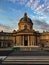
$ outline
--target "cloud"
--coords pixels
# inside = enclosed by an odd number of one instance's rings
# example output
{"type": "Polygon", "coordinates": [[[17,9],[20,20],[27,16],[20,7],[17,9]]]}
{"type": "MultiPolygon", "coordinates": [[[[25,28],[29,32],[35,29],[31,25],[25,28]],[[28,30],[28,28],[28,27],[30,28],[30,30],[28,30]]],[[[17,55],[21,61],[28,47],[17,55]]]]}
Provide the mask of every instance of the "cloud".
{"type": "Polygon", "coordinates": [[[40,5],[37,9],[36,7],[36,11],[40,11],[43,10],[44,6],[44,4],[40,5]]]}
{"type": "Polygon", "coordinates": [[[49,13],[49,1],[47,0],[30,0],[26,3],[26,7],[32,8],[30,9],[33,10],[38,14],[43,14],[44,12],[44,15],[48,13],[47,12],[49,13]]]}
{"type": "Polygon", "coordinates": [[[17,0],[7,0],[13,3],[16,3],[17,0]]]}
{"type": "Polygon", "coordinates": [[[40,30],[40,29],[44,31],[49,31],[49,24],[47,24],[44,20],[42,21],[38,20],[34,20],[35,27],[36,25],[39,30],[40,30]]]}
{"type": "Polygon", "coordinates": [[[35,11],[35,12],[39,14],[42,13],[46,13],[48,11],[49,13],[49,0],[7,0],[13,3],[17,3],[21,5],[25,5],[25,7],[28,7],[35,11]]]}
{"type": "Polygon", "coordinates": [[[35,0],[33,7],[34,5],[34,9],[38,7],[40,0],[35,0]]]}
{"type": "Polygon", "coordinates": [[[21,10],[19,10],[14,8],[10,8],[10,10],[14,13],[21,13],[21,10]]]}
{"type": "MultiPolygon", "coordinates": [[[[39,28],[43,30],[46,30],[44,29],[49,30],[49,24],[46,23],[48,20],[49,18],[49,0],[5,0],[13,3],[14,3],[14,4],[14,7],[15,5],[17,9],[12,8],[13,6],[11,7],[12,6],[9,7],[10,13],[11,16],[11,14],[14,15],[16,15],[17,17],[16,18],[18,19],[18,16],[20,14],[20,15],[21,15],[20,12],[21,14],[22,12],[23,11],[16,6],[17,4],[19,5],[23,5],[19,8],[23,7],[23,9],[26,8],[30,8],[30,11],[31,9],[33,13],[31,13],[33,18],[36,19],[38,18],[40,20],[35,20],[34,24],[35,22],[35,27],[37,24],[38,28],[39,28]],[[47,20],[46,22],[45,21],[41,21],[41,19],[47,20]],[[48,16],[44,16],[47,15],[48,15],[48,16]],[[24,8],[23,6],[24,4],[24,8]],[[41,3],[41,1],[42,1],[42,2],[41,3]],[[11,11],[10,9],[11,8],[11,11]],[[19,9],[19,10],[18,11],[18,9],[19,9]],[[19,13],[18,14],[16,13],[19,13]],[[36,18],[36,16],[37,16],[37,17],[36,18]],[[47,18],[48,18],[48,19],[47,19],[47,18]]],[[[0,16],[0,20],[2,18],[4,21],[6,18],[6,22],[8,19],[9,22],[7,23],[11,22],[13,23],[9,23],[15,26],[16,26],[15,22],[16,23],[14,19],[14,17],[14,16],[13,17],[13,18],[10,18],[10,16],[5,16],[1,16],[1,13],[0,16]]],[[[8,28],[5,28],[7,27],[2,25],[2,29],[4,29],[4,27],[7,31],[8,28]]],[[[2,12],[6,14],[4,11],[0,11],[2,12]]],[[[30,12],[29,11],[29,13],[30,13],[30,12]]],[[[8,12],[8,14],[9,14],[9,13],[8,12]]],[[[9,29],[10,29],[11,28],[9,28],[9,29]]]]}
{"type": "Polygon", "coordinates": [[[49,0],[44,0],[44,4],[47,5],[49,4],[49,0]]]}
{"type": "Polygon", "coordinates": [[[30,2],[26,2],[28,3],[24,6],[31,7],[31,3],[30,2]]]}
{"type": "Polygon", "coordinates": [[[31,4],[33,1],[34,0],[30,0],[31,4]]]}
{"type": "Polygon", "coordinates": [[[49,6],[46,7],[49,9],[49,6]]]}
{"type": "Polygon", "coordinates": [[[27,1],[28,0],[18,0],[18,2],[17,0],[18,4],[23,5],[25,5],[27,1]]]}
{"type": "Polygon", "coordinates": [[[22,10],[18,10],[14,8],[9,8],[9,9],[11,13],[10,14],[8,12],[8,14],[7,16],[5,12],[7,12],[2,9],[0,9],[0,25],[1,23],[0,27],[0,31],[3,30],[4,31],[8,31],[8,32],[17,28],[14,27],[17,27],[18,21],[19,19],[17,18],[19,18],[17,13],[19,13],[20,15],[21,11],[22,10]],[[14,19],[14,16],[11,17],[10,15],[11,14],[16,16],[15,17],[14,19]],[[3,23],[6,25],[2,25],[3,23]],[[9,27],[11,28],[6,28],[8,27],[11,26],[9,27]],[[10,26],[5,26],[8,25],[10,26]],[[17,21],[17,22],[16,23],[16,21],[17,21]]]}
{"type": "Polygon", "coordinates": [[[9,26],[5,26],[7,25],[0,24],[0,31],[4,30],[2,31],[7,32],[11,32],[12,30],[13,29],[9,26]]]}
{"type": "Polygon", "coordinates": [[[23,3],[24,5],[27,0],[7,0],[10,2],[14,3],[18,3],[22,5],[23,3]]]}

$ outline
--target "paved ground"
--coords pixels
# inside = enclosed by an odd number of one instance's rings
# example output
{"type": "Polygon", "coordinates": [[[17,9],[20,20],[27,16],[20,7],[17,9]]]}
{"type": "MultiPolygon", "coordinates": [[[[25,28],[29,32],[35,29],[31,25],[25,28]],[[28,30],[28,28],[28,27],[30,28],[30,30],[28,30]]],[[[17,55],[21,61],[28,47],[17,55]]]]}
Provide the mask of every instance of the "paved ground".
{"type": "Polygon", "coordinates": [[[5,61],[10,61],[8,60],[13,61],[19,61],[17,60],[24,61],[28,61],[26,60],[30,61],[28,60],[32,61],[30,60],[36,61],[34,60],[39,61],[47,61],[45,60],[49,61],[49,56],[9,56],[3,61],[7,60],[5,61]]]}
{"type": "Polygon", "coordinates": [[[49,56],[9,56],[5,59],[4,60],[2,63],[7,64],[11,63],[12,64],[49,64],[49,56]]]}
{"type": "Polygon", "coordinates": [[[10,51],[12,50],[4,51],[6,50],[2,51],[4,50],[0,51],[0,59],[2,59],[2,61],[3,65],[8,65],[6,64],[10,65],[14,64],[12,65],[17,64],[49,64],[49,51],[40,50],[36,51],[10,51]],[[9,64],[10,63],[12,64],[9,64]]]}

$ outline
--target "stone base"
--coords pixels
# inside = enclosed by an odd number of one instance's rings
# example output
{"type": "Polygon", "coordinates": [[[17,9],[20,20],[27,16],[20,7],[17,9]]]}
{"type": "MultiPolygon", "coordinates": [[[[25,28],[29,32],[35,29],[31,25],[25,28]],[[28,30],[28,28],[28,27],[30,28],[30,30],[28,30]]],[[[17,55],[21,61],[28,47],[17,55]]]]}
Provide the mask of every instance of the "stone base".
{"type": "Polygon", "coordinates": [[[20,48],[20,51],[32,51],[35,50],[33,51],[40,50],[40,47],[38,46],[14,46],[14,48],[20,48]]]}

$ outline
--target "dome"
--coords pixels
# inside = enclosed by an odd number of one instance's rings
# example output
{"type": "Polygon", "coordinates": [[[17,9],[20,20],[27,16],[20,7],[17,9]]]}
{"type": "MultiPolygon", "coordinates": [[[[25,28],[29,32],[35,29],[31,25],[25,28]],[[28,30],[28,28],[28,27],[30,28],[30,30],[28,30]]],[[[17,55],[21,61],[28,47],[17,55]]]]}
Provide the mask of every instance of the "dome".
{"type": "Polygon", "coordinates": [[[24,13],[24,15],[20,20],[18,24],[19,28],[19,30],[29,29],[29,30],[33,28],[33,24],[31,19],[29,17],[28,19],[27,13],[24,13]]]}
{"type": "Polygon", "coordinates": [[[29,17],[28,19],[27,13],[24,13],[24,17],[20,19],[19,23],[24,23],[24,22],[33,24],[31,19],[29,17]]]}

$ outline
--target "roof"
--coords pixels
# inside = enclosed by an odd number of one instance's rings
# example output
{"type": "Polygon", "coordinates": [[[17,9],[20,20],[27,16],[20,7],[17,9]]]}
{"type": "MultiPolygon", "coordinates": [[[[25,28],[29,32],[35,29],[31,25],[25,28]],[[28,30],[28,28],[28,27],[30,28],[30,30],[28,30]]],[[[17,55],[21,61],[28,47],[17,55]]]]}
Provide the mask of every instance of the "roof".
{"type": "Polygon", "coordinates": [[[24,22],[29,23],[33,24],[32,20],[29,18],[28,19],[27,13],[24,13],[24,17],[21,18],[19,23],[26,23],[24,22]]]}

